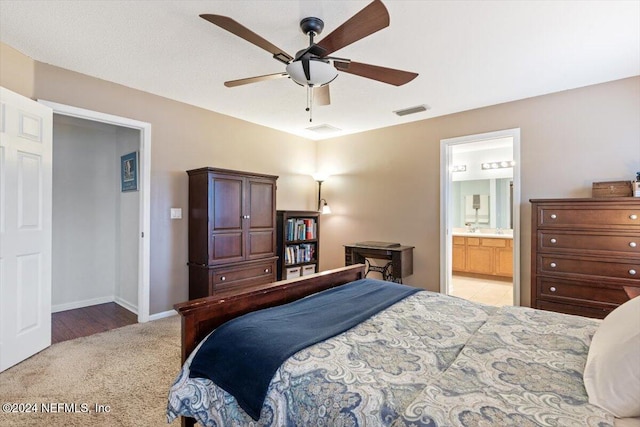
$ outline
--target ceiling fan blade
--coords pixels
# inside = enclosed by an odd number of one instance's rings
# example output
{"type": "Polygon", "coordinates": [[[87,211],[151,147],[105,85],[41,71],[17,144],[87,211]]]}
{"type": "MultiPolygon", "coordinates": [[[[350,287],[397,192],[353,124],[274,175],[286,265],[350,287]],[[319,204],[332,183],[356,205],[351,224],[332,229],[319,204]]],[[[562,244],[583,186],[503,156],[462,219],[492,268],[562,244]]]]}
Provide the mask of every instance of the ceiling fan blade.
{"type": "Polygon", "coordinates": [[[387,10],[380,0],[375,0],[329,34],[317,44],[322,50],[321,58],[325,56],[386,27],[389,26],[390,18],[387,10]]]}
{"type": "Polygon", "coordinates": [[[234,87],[242,85],[254,83],[263,81],[276,79],[285,77],[289,77],[288,73],[284,72],[280,73],[277,73],[259,76],[241,79],[224,82],[225,87],[234,87]]]}
{"type": "Polygon", "coordinates": [[[313,94],[316,105],[322,106],[326,105],[330,105],[330,95],[329,84],[313,88],[315,94],[313,94]]]}
{"type": "Polygon", "coordinates": [[[411,72],[361,63],[355,62],[346,62],[334,61],[334,67],[340,71],[364,77],[386,83],[397,86],[403,85],[409,82],[418,76],[418,74],[411,72]]]}
{"type": "Polygon", "coordinates": [[[259,47],[273,54],[274,58],[284,63],[290,62],[293,58],[281,49],[274,45],[257,34],[253,32],[229,17],[212,14],[203,14],[199,16],[206,20],[259,47]]]}

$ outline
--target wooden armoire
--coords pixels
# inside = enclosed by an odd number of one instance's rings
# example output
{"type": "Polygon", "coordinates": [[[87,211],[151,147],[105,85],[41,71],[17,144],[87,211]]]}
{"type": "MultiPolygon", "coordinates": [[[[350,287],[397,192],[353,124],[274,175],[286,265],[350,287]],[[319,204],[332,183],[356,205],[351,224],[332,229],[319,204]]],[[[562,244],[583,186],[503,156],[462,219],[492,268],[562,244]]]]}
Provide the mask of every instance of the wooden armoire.
{"type": "Polygon", "coordinates": [[[275,204],[277,176],[206,167],[187,171],[189,178],[189,263],[189,300],[216,294],[217,290],[229,289],[233,287],[239,289],[258,284],[273,282],[276,278],[276,215],[275,204]]]}

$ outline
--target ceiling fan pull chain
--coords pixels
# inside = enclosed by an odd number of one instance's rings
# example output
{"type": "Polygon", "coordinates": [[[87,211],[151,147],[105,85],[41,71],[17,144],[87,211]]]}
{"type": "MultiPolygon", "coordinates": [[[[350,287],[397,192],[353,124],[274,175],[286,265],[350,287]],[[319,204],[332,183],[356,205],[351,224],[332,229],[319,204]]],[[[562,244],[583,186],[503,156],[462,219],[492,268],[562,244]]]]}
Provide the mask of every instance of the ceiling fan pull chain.
{"type": "Polygon", "coordinates": [[[309,104],[309,122],[312,122],[312,118],[314,99],[314,89],[312,86],[308,86],[309,94],[309,99],[310,97],[309,104]]]}
{"type": "Polygon", "coordinates": [[[309,121],[312,122],[312,117],[313,97],[313,87],[308,85],[306,86],[307,90],[307,106],[306,111],[310,112],[309,113],[309,121]]]}

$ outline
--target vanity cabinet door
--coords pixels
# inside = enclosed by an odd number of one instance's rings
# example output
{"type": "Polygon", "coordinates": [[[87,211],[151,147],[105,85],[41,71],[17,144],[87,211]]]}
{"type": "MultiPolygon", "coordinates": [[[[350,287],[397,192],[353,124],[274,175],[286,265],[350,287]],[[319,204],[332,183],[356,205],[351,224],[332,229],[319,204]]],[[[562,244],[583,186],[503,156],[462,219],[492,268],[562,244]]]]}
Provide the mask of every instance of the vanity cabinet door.
{"type": "Polygon", "coordinates": [[[473,273],[490,275],[493,274],[494,264],[495,260],[494,247],[482,245],[482,239],[478,238],[467,238],[467,271],[473,273]]]}
{"type": "Polygon", "coordinates": [[[452,267],[453,271],[458,272],[462,272],[466,271],[466,245],[464,237],[457,236],[453,236],[452,261],[452,267]]]}
{"type": "Polygon", "coordinates": [[[505,240],[506,246],[502,248],[496,248],[495,271],[496,275],[508,277],[513,277],[513,240],[505,240]]]}

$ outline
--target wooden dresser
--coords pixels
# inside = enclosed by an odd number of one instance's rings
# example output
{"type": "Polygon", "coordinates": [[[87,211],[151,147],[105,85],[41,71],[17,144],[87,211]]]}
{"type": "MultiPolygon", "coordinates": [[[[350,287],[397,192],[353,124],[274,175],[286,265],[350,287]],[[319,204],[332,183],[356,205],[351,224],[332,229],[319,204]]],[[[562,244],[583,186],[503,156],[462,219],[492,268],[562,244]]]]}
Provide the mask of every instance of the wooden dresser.
{"type": "Polygon", "coordinates": [[[602,318],[618,306],[640,293],[640,198],[626,197],[622,198],[576,199],[532,199],[532,256],[531,307],[590,317],[602,318]]]}
{"type": "Polygon", "coordinates": [[[276,281],[276,212],[275,208],[276,176],[265,175],[212,168],[202,168],[188,171],[189,183],[189,300],[215,294],[216,291],[233,288],[238,289],[276,281]]]}

